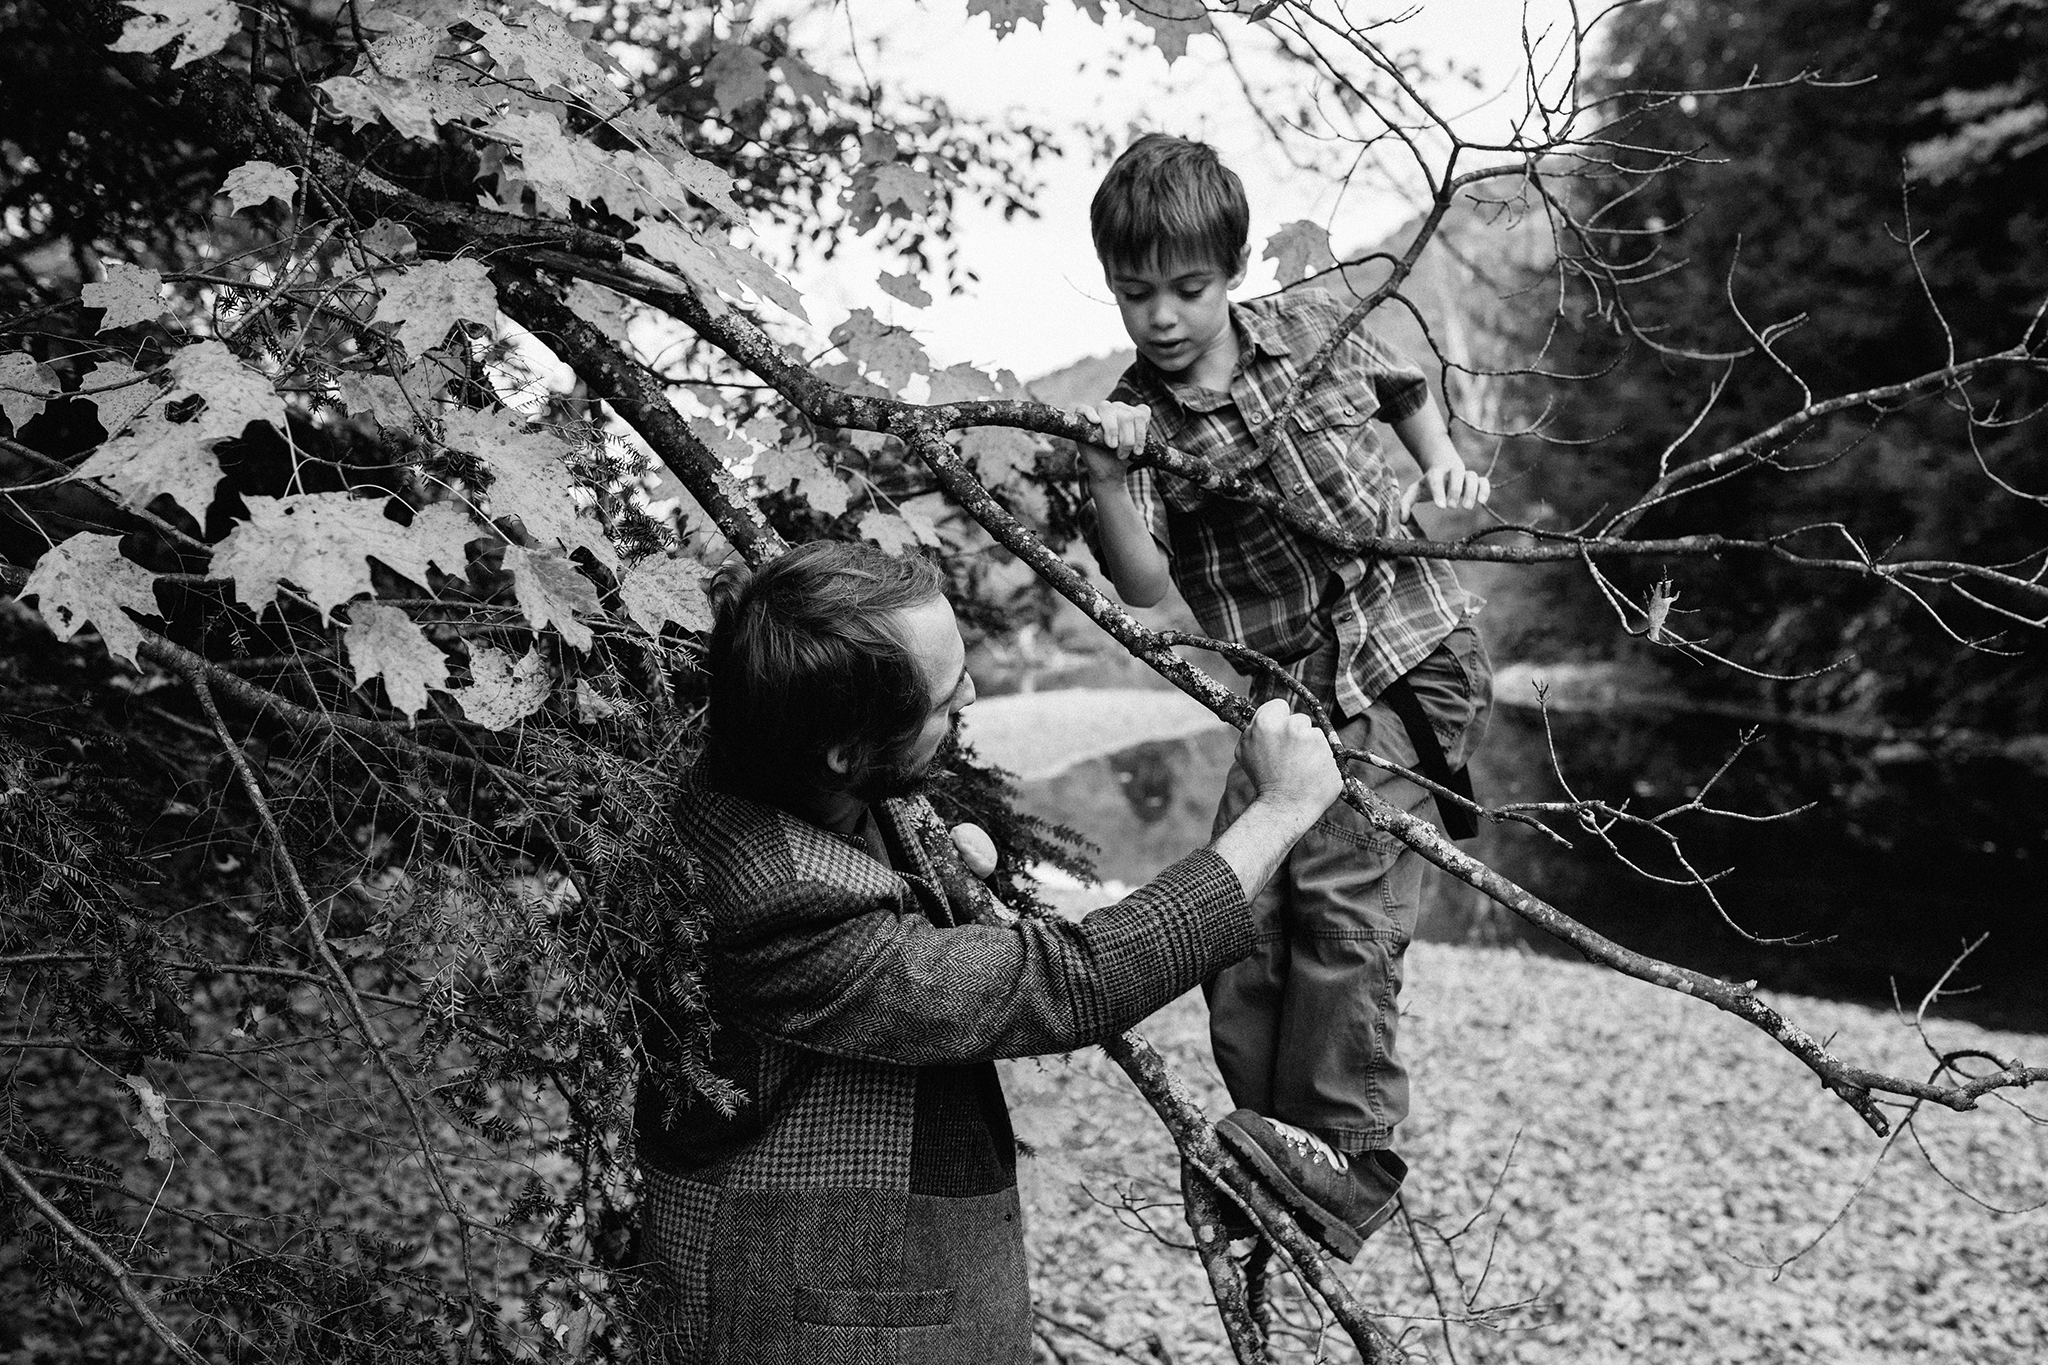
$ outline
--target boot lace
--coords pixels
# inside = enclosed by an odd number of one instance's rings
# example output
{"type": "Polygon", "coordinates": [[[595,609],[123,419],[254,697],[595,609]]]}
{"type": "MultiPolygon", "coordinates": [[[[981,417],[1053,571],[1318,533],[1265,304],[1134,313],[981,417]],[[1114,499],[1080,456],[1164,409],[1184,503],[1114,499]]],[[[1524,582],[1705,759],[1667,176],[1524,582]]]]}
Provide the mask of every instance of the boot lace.
{"type": "Polygon", "coordinates": [[[1332,1148],[1328,1143],[1314,1134],[1268,1116],[1267,1121],[1281,1138],[1304,1160],[1315,1160],[1327,1165],[1340,1174],[1348,1174],[1349,1158],[1332,1148]]]}

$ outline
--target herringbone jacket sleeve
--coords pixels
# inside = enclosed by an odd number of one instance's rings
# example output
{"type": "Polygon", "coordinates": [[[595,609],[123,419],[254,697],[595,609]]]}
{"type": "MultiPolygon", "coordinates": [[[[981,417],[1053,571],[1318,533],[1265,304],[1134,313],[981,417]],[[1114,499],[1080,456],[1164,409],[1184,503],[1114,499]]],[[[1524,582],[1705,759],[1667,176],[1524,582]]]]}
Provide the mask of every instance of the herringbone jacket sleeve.
{"type": "Polygon", "coordinates": [[[723,1022],[821,1053],[908,1065],[944,1064],[1072,1050],[1124,1029],[1251,950],[1253,932],[1242,888],[1227,862],[1203,849],[1180,861],[1134,894],[1079,921],[1027,918],[1010,925],[939,926],[879,879],[867,882],[784,867],[791,875],[754,882],[741,920],[714,932],[711,984],[723,1022]]]}

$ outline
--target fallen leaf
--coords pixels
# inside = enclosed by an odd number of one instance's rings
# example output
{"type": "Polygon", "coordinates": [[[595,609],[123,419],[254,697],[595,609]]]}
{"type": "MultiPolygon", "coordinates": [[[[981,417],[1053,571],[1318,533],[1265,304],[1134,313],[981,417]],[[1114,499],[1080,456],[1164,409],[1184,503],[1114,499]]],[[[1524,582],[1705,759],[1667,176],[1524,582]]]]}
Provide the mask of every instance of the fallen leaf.
{"type": "Polygon", "coordinates": [[[163,312],[164,306],[160,296],[162,280],[158,271],[117,261],[104,262],[106,280],[85,285],[80,296],[84,306],[106,310],[97,331],[103,331],[144,322],[152,322],[163,312]]]}
{"type": "Polygon", "coordinates": [[[43,554],[20,591],[23,597],[36,596],[40,613],[59,640],[70,640],[87,623],[96,626],[111,656],[134,667],[143,632],[127,614],[128,610],[156,617],[161,611],[154,594],[154,576],[119,553],[119,537],[85,532],[65,540],[43,554]]]}
{"type": "Polygon", "coordinates": [[[297,193],[298,183],[293,173],[268,161],[256,160],[241,165],[228,173],[219,192],[230,197],[231,211],[237,213],[275,198],[290,205],[297,193]]]}
{"type": "Polygon", "coordinates": [[[498,732],[540,709],[553,685],[544,656],[531,647],[516,663],[508,653],[485,644],[472,643],[469,648],[472,684],[451,692],[469,720],[498,732]]]}
{"type": "Polygon", "coordinates": [[[131,1122],[132,1128],[147,1140],[149,1159],[156,1161],[172,1161],[176,1154],[169,1137],[167,1104],[163,1095],[143,1076],[131,1073],[124,1077],[124,1081],[134,1094],[138,1105],[137,1115],[131,1122]]]}
{"type": "Polygon", "coordinates": [[[382,677],[391,704],[411,718],[426,708],[428,688],[446,689],[448,675],[446,658],[404,611],[394,606],[366,602],[351,605],[344,643],[358,689],[374,677],[382,677]]]}

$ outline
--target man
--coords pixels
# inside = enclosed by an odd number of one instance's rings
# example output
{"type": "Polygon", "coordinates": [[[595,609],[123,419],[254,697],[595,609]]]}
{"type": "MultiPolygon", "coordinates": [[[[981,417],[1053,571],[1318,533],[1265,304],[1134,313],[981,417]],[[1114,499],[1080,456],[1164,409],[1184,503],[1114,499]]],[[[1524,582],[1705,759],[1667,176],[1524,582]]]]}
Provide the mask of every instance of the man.
{"type": "Polygon", "coordinates": [[[712,679],[705,760],[682,783],[678,821],[700,864],[713,1071],[745,1095],[733,1113],[644,1087],[636,1122],[646,1190],[645,1250],[667,1270],[676,1360],[1020,1364],[1030,1358],[1030,1317],[1012,1134],[992,1059],[1073,1050],[1123,1030],[1251,950],[1249,900],[1340,789],[1336,768],[1322,736],[1278,701],[1260,709],[1239,750],[1258,793],[1234,824],[1127,899],[1074,923],[1051,919],[975,923],[946,897],[920,834],[918,785],[957,715],[975,698],[955,617],[930,566],[863,546],[821,542],[798,548],[752,576],[722,582],[708,662],[712,679]]]}

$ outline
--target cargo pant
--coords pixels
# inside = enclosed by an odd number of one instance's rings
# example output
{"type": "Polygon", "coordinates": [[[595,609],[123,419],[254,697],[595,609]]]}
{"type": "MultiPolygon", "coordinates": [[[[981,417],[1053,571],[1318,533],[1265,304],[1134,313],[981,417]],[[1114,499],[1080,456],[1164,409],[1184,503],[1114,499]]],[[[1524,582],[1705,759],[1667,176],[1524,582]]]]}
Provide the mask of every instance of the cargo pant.
{"type": "MultiPolygon", "coordinates": [[[[1409,1081],[1395,1051],[1403,956],[1416,928],[1424,859],[1339,801],[1305,834],[1252,905],[1256,942],[1252,955],[1205,983],[1215,1059],[1235,1105],[1312,1131],[1344,1153],[1386,1149],[1409,1108],[1409,1081]]],[[[1453,770],[1465,762],[1483,738],[1491,712],[1491,663],[1475,632],[1462,625],[1407,675],[1453,770]]],[[[1399,717],[1381,700],[1340,727],[1341,741],[1415,770],[1416,752],[1399,717]]],[[[1359,763],[1349,770],[1395,808],[1439,823],[1433,797],[1414,782],[1359,763]]],[[[1255,789],[1241,766],[1232,766],[1215,822],[1217,832],[1231,824],[1253,799],[1255,789]]]]}

